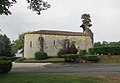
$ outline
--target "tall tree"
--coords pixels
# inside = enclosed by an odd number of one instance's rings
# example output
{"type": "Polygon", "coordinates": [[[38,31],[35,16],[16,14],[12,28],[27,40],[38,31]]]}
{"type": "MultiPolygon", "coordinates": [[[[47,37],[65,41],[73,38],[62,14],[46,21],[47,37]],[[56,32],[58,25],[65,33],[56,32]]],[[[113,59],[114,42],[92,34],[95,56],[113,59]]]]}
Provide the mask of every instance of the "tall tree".
{"type": "MultiPolygon", "coordinates": [[[[42,10],[46,10],[51,7],[50,4],[49,4],[46,2],[42,0],[25,0],[28,2],[26,3],[30,3],[29,4],[28,8],[32,10],[37,12],[38,15],[40,15],[42,10]]],[[[0,15],[4,15],[2,14],[7,15],[11,14],[10,10],[8,9],[12,6],[14,6],[12,5],[18,2],[15,0],[0,0],[0,15]]]]}
{"type": "Polygon", "coordinates": [[[23,50],[24,46],[24,35],[27,33],[23,33],[21,34],[20,34],[17,40],[13,41],[12,48],[12,52],[13,54],[18,52],[18,50],[23,50]]]}
{"type": "Polygon", "coordinates": [[[92,26],[92,24],[90,24],[91,20],[90,17],[91,19],[90,14],[83,14],[81,17],[82,20],[83,18],[82,22],[83,22],[81,26],[79,26],[83,28],[83,32],[88,28],[92,26]]]}
{"type": "Polygon", "coordinates": [[[27,0],[27,1],[29,4],[28,8],[32,10],[37,12],[38,15],[40,15],[42,10],[46,10],[51,7],[50,4],[49,4],[46,2],[42,0],[27,0]]]}
{"type": "Polygon", "coordinates": [[[0,34],[0,56],[12,56],[11,51],[11,43],[9,38],[5,35],[0,34]]]}

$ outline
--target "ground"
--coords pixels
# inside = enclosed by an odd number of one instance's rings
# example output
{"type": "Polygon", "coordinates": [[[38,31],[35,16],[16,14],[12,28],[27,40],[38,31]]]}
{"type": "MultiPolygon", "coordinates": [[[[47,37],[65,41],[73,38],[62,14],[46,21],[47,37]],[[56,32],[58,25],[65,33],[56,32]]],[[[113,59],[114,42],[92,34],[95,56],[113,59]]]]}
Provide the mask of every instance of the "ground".
{"type": "Polygon", "coordinates": [[[33,73],[37,72],[42,73],[109,73],[120,74],[120,64],[109,64],[93,63],[77,63],[79,64],[75,63],[13,63],[13,67],[10,73],[30,73],[34,72],[33,73]]]}
{"type": "Polygon", "coordinates": [[[92,63],[13,63],[13,67],[11,71],[7,74],[5,74],[1,75],[0,79],[2,83],[52,83],[50,82],[55,83],[119,83],[120,81],[120,64],[110,64],[92,63]]]}

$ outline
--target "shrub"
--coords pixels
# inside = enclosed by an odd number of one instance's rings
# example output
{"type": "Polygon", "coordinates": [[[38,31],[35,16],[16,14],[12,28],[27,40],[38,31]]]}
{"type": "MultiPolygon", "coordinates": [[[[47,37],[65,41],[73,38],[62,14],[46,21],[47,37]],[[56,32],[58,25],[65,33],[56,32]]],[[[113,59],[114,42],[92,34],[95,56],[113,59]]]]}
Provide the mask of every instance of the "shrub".
{"type": "Polygon", "coordinates": [[[100,47],[96,48],[90,48],[89,51],[90,54],[97,54],[102,55],[100,54],[109,55],[120,55],[120,47],[100,47]]]}
{"type": "Polygon", "coordinates": [[[77,61],[77,60],[79,57],[79,55],[75,54],[66,54],[65,57],[65,62],[73,62],[77,61]]]}
{"type": "Polygon", "coordinates": [[[12,66],[12,61],[4,60],[0,60],[0,74],[3,73],[7,73],[11,70],[12,66]]]}
{"type": "Polygon", "coordinates": [[[89,55],[91,56],[86,56],[86,61],[97,62],[101,61],[100,60],[100,58],[98,56],[94,55],[89,55]]]}
{"type": "Polygon", "coordinates": [[[80,50],[79,54],[80,56],[84,56],[86,54],[86,50],[80,50]]]}
{"type": "Polygon", "coordinates": [[[7,60],[14,61],[20,57],[7,57],[3,56],[5,57],[0,57],[0,60],[7,60]]]}
{"type": "Polygon", "coordinates": [[[42,51],[39,51],[35,53],[35,59],[40,60],[48,58],[47,57],[47,53],[42,51]]]}
{"type": "Polygon", "coordinates": [[[72,44],[71,47],[67,48],[66,50],[66,54],[77,54],[78,51],[74,44],[72,44]]]}
{"type": "Polygon", "coordinates": [[[60,50],[57,54],[59,58],[64,58],[65,57],[64,54],[66,54],[66,50],[64,49],[60,49],[60,50]]]}

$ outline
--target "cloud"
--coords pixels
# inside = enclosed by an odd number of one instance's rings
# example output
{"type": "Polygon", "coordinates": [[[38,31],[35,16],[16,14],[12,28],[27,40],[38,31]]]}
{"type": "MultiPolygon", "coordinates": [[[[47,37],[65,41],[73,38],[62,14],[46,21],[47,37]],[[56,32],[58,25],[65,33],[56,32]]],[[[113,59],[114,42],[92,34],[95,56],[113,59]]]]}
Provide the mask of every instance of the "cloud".
{"type": "Polygon", "coordinates": [[[16,39],[18,35],[19,34],[23,32],[30,31],[32,31],[42,29],[53,29],[58,30],[75,31],[80,32],[83,30],[79,27],[81,23],[81,19],[80,18],[83,13],[89,13],[91,16],[93,26],[91,28],[94,33],[95,41],[102,41],[106,40],[111,41],[118,41],[120,36],[119,32],[120,30],[120,26],[119,22],[120,16],[120,4],[119,6],[120,1],[118,0],[78,0],[44,0],[51,4],[51,8],[45,11],[42,11],[40,16],[28,9],[27,8],[27,4],[26,0],[16,0],[19,2],[16,4],[11,8],[12,14],[11,16],[0,16],[0,25],[0,29],[2,29],[4,33],[8,34],[11,39],[12,40],[16,39]]]}

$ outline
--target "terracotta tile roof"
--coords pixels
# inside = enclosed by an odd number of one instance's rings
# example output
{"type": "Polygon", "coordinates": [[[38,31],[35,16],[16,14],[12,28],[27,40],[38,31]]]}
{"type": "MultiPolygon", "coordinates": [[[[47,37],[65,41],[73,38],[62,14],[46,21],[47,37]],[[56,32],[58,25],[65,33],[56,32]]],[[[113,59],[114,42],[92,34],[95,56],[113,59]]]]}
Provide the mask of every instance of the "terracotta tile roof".
{"type": "Polygon", "coordinates": [[[39,34],[52,35],[59,35],[72,36],[81,36],[88,35],[86,33],[78,32],[72,32],[66,31],[62,31],[48,30],[40,30],[38,31],[29,32],[26,34],[39,34]]]}

